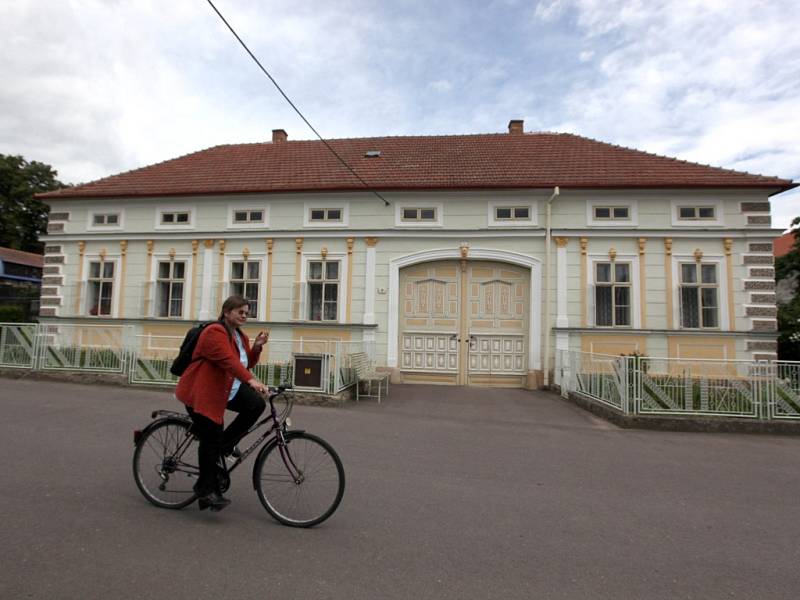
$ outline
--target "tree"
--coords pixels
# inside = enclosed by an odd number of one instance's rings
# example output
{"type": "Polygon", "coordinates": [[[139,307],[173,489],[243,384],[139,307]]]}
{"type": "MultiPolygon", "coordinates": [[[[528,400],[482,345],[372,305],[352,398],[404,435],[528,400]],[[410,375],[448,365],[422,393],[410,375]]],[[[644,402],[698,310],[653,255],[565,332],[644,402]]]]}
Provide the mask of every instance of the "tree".
{"type": "Polygon", "coordinates": [[[778,346],[778,355],[781,360],[800,360],[800,217],[796,217],[791,224],[791,228],[795,235],[794,244],[790,252],[776,260],[776,278],[779,295],[778,302],[778,327],[779,331],[778,346]]]}
{"type": "Polygon", "coordinates": [[[56,179],[57,173],[51,166],[35,161],[28,162],[21,156],[6,155],[0,154],[0,232],[0,246],[38,253],[43,252],[43,244],[38,241],[39,236],[46,232],[49,209],[47,205],[32,196],[37,193],[55,190],[66,186],[56,179]]]}

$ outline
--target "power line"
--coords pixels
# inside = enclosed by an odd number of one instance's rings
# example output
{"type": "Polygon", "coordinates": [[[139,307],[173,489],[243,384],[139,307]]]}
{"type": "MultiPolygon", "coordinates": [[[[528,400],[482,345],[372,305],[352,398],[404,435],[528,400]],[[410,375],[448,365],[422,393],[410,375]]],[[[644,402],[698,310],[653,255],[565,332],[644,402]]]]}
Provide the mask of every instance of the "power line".
{"type": "Polygon", "coordinates": [[[277,82],[265,68],[217,8],[211,0],[207,0],[208,3],[231,32],[248,54],[261,70],[269,79],[288,103],[332,154],[372,193],[384,202],[385,206],[390,206],[390,202],[385,199],[382,195],[373,189],[363,178],[358,175],[318,132],[306,118],[282,89],[277,82]]]}

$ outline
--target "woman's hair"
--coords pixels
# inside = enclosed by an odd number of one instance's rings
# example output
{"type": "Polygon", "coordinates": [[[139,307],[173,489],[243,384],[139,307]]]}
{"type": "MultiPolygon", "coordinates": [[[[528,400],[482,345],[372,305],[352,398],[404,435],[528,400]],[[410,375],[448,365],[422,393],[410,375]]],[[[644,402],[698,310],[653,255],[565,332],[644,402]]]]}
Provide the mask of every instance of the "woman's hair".
{"type": "Polygon", "coordinates": [[[228,331],[229,336],[233,337],[233,330],[229,326],[225,319],[225,313],[226,313],[250,304],[242,295],[231,295],[223,303],[218,319],[228,331]]]}

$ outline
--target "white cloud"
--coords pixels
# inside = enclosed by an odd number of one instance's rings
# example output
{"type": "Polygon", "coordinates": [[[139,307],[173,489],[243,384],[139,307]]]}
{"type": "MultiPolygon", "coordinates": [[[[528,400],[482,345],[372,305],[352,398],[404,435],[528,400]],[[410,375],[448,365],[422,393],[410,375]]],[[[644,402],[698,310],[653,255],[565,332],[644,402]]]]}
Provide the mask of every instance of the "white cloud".
{"type": "MultiPolygon", "coordinates": [[[[800,92],[800,40],[794,31],[800,8],[788,0],[757,4],[743,0],[624,1],[618,0],[548,0],[535,5],[517,0],[497,0],[477,6],[459,1],[378,3],[367,0],[307,0],[216,0],[217,5],[301,110],[325,137],[485,132],[502,131],[510,118],[524,118],[528,130],[566,131],[699,162],[800,179],[800,111],[795,110],[800,92]]],[[[52,164],[66,182],[86,181],[218,144],[268,140],[271,128],[286,128],[291,139],[311,139],[313,135],[243,51],[206,3],[195,0],[66,0],[5,2],[0,37],[9,51],[0,54],[0,152],[18,154],[52,164]]],[[[787,223],[798,198],[791,195],[774,200],[776,223],[787,223]]]]}
{"type": "MultiPolygon", "coordinates": [[[[574,81],[564,100],[563,123],[579,123],[579,132],[601,139],[698,162],[787,178],[800,178],[800,114],[797,109],[800,86],[800,39],[794,30],[800,11],[796,2],[754,3],[742,0],[724,2],[599,2],[592,0],[556,2],[561,15],[568,11],[575,17],[587,45],[594,43],[600,66],[595,78],[588,82],[574,81]]],[[[783,210],[775,210],[775,224],[782,227],[789,223],[783,210]]],[[[541,16],[551,19],[554,9],[551,5],[541,16]]],[[[783,200],[776,199],[775,206],[782,206],[783,200]]]]}
{"type": "Polygon", "coordinates": [[[558,18],[566,8],[567,2],[564,0],[550,0],[544,1],[544,0],[537,3],[535,10],[535,16],[545,21],[552,21],[558,18]]]}
{"type": "MultiPolygon", "coordinates": [[[[13,51],[0,57],[3,80],[14,84],[0,87],[0,152],[17,153],[55,165],[64,181],[81,182],[166,159],[220,143],[266,141],[272,128],[287,128],[296,138],[314,136],[247,56],[208,5],[193,0],[118,2],[78,0],[58,3],[21,2],[10,4],[0,24],[0,39],[8,39],[13,51]]],[[[369,67],[363,64],[371,55],[364,49],[365,33],[376,29],[352,13],[327,8],[325,3],[297,6],[298,10],[277,10],[278,0],[273,14],[266,2],[216,2],[232,23],[276,79],[325,135],[347,135],[340,123],[343,104],[351,111],[374,116],[365,106],[375,102],[376,92],[369,87],[369,67]],[[344,101],[353,95],[358,102],[344,101]]],[[[392,90],[380,90],[378,106],[400,112],[392,90]]]]}
{"type": "Polygon", "coordinates": [[[447,92],[453,89],[452,83],[447,80],[438,80],[430,83],[430,87],[436,91],[441,92],[447,92]]]}

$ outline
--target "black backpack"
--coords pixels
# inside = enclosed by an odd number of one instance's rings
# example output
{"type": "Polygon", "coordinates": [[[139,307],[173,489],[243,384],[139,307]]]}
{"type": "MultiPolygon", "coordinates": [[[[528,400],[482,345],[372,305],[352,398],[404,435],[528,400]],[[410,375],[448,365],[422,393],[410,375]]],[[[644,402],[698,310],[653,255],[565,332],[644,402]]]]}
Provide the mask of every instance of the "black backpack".
{"type": "Polygon", "coordinates": [[[181,376],[186,370],[192,362],[192,357],[202,331],[209,325],[220,322],[218,321],[207,321],[193,327],[187,332],[179,350],[178,356],[174,360],[170,368],[170,372],[174,375],[181,376]]]}

